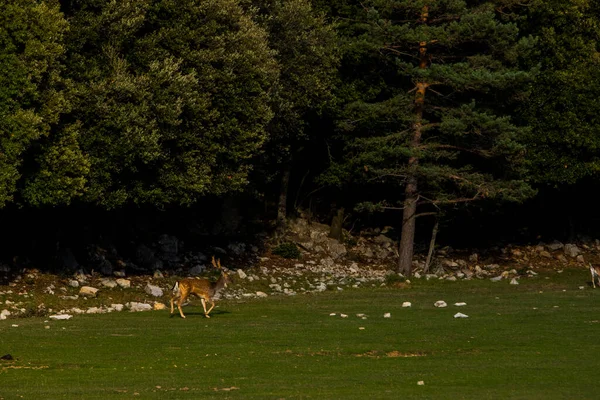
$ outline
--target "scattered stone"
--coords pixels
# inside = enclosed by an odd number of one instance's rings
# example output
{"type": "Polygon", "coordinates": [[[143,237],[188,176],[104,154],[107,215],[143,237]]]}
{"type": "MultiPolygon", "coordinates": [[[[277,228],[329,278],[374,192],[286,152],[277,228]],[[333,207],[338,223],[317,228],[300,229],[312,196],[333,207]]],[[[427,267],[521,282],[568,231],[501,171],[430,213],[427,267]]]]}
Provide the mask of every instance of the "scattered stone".
{"type": "Polygon", "coordinates": [[[412,306],[411,302],[403,302],[402,305],[403,308],[407,308],[412,306]]]}
{"type": "Polygon", "coordinates": [[[130,303],[126,303],[126,305],[130,310],[132,312],[149,311],[153,309],[152,305],[144,303],[134,302],[128,302],[130,303]]]}
{"type": "Polygon", "coordinates": [[[510,282],[511,285],[519,285],[519,281],[518,283],[517,278],[512,278],[512,280],[510,282]]]}
{"type": "Polygon", "coordinates": [[[425,385],[424,381],[419,381],[416,383],[420,386],[421,386],[425,385]]]}
{"type": "Polygon", "coordinates": [[[465,302],[459,302],[454,304],[456,306],[465,306],[468,304],[465,302]]]}
{"type": "Polygon", "coordinates": [[[148,283],[145,288],[145,292],[155,297],[159,297],[163,296],[163,290],[159,287],[148,283]]]}
{"type": "Polygon", "coordinates": [[[155,302],[153,306],[153,310],[165,310],[167,308],[165,304],[160,302],[155,302]]]}
{"type": "Polygon", "coordinates": [[[345,314],[340,314],[340,317],[345,318],[347,318],[349,316],[345,314]]]}
{"type": "Polygon", "coordinates": [[[540,254],[541,257],[552,259],[553,258],[552,254],[547,251],[543,250],[545,251],[541,251],[540,254]]]}
{"type": "Polygon", "coordinates": [[[160,279],[164,278],[164,277],[163,273],[159,270],[158,269],[154,271],[153,276],[154,279],[160,279]]]}
{"type": "Polygon", "coordinates": [[[466,315],[462,313],[456,313],[454,316],[454,318],[468,318],[468,315],[466,315]]]}
{"type": "Polygon", "coordinates": [[[127,279],[120,278],[116,280],[117,285],[121,287],[122,288],[126,289],[131,287],[131,281],[127,279]]]}
{"type": "Polygon", "coordinates": [[[76,288],[80,286],[80,284],[78,280],[70,280],[69,282],[69,286],[76,288]]]}
{"type": "Polygon", "coordinates": [[[561,249],[565,247],[564,244],[558,241],[553,241],[553,242],[545,246],[551,251],[555,251],[561,249]]]}
{"type": "Polygon", "coordinates": [[[116,287],[118,285],[117,282],[113,280],[108,278],[105,278],[100,281],[101,285],[105,287],[112,288],[116,287]]]}
{"type": "Polygon", "coordinates": [[[441,300],[437,301],[434,304],[435,307],[442,308],[447,307],[447,303],[445,301],[441,300]]]}
{"type": "Polygon", "coordinates": [[[391,313],[387,312],[389,313],[386,313],[382,316],[385,318],[391,318],[391,313]]]}
{"type": "Polygon", "coordinates": [[[83,286],[82,288],[81,286],[79,293],[80,295],[89,296],[96,296],[97,293],[99,289],[93,287],[87,286],[83,286]]]}
{"type": "Polygon", "coordinates": [[[580,253],[581,255],[581,250],[574,244],[566,244],[564,247],[564,254],[572,258],[576,258],[580,253]]]}
{"type": "Polygon", "coordinates": [[[7,317],[11,315],[11,312],[5,309],[0,312],[0,320],[4,320],[8,318],[7,317]]]}
{"type": "Polygon", "coordinates": [[[260,291],[257,291],[256,294],[257,297],[261,298],[268,297],[268,294],[264,292],[260,291]]]}
{"type": "Polygon", "coordinates": [[[247,278],[247,274],[241,269],[237,269],[237,273],[240,279],[245,279],[247,278]]]}

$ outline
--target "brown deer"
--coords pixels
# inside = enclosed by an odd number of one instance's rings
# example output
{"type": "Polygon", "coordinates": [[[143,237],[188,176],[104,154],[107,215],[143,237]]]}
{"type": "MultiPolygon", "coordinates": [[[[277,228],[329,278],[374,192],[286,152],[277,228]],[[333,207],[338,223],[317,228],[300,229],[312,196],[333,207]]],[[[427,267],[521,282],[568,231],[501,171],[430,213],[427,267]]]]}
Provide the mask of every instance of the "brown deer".
{"type": "Polygon", "coordinates": [[[589,266],[592,278],[592,282],[594,289],[596,286],[595,284],[596,280],[597,280],[600,286],[600,266],[593,266],[590,262],[589,266]]]}
{"type": "Polygon", "coordinates": [[[213,255],[212,261],[212,265],[221,271],[221,277],[214,283],[207,279],[190,278],[186,278],[176,282],[173,288],[173,295],[170,302],[172,315],[174,312],[174,302],[176,301],[179,312],[182,318],[186,318],[181,306],[191,293],[200,297],[206,318],[210,318],[209,314],[215,306],[213,299],[222,289],[226,287],[231,281],[228,275],[222,267],[218,259],[216,263],[213,255]],[[211,306],[207,312],[206,302],[210,302],[211,306]]]}

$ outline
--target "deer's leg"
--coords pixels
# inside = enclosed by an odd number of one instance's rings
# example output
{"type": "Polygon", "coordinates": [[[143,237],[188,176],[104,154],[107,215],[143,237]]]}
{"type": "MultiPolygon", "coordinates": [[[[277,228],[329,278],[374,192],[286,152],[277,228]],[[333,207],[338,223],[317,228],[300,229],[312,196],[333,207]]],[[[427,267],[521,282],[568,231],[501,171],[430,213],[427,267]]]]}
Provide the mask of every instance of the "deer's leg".
{"type": "Polygon", "coordinates": [[[592,281],[594,289],[596,287],[595,284],[596,277],[594,275],[592,271],[592,281]]]}
{"type": "Polygon", "coordinates": [[[204,310],[205,316],[206,318],[210,318],[208,314],[210,311],[210,309],[207,313],[206,304],[206,300],[203,298],[201,298],[202,305],[204,310]]]}
{"type": "Polygon", "coordinates": [[[179,298],[177,302],[178,309],[181,316],[181,317],[185,319],[186,318],[184,314],[183,313],[181,305],[186,299],[188,296],[188,294],[186,293],[181,293],[179,298]]]}
{"type": "Polygon", "coordinates": [[[174,302],[175,296],[172,296],[170,300],[170,313],[173,314],[174,312],[174,302]]]}
{"type": "Polygon", "coordinates": [[[215,304],[212,300],[209,300],[212,305],[206,314],[208,317],[208,315],[212,310],[214,308],[215,304]]]}

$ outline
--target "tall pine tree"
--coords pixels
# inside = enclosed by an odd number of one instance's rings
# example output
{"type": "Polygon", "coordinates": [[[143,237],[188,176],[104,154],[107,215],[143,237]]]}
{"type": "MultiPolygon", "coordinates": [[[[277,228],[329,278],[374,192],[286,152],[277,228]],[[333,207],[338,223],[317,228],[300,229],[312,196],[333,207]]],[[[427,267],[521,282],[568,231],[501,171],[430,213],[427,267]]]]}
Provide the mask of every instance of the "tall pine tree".
{"type": "MultiPolygon", "coordinates": [[[[521,177],[524,151],[518,140],[526,129],[514,125],[502,107],[515,90],[526,83],[530,75],[519,67],[520,59],[531,49],[533,40],[520,37],[517,25],[506,18],[498,2],[453,0],[373,0],[364,3],[364,21],[354,28],[360,33],[346,51],[346,61],[361,58],[365,77],[379,76],[377,85],[366,85],[378,89],[376,93],[366,92],[364,96],[348,105],[346,119],[341,125],[354,139],[347,144],[344,162],[332,166],[332,171],[339,173],[352,173],[373,190],[362,190],[365,200],[379,208],[402,209],[399,270],[409,276],[412,271],[416,218],[422,210],[492,198],[516,201],[532,196],[533,190],[521,177]]],[[[365,85],[355,76],[346,92],[365,85]]]]}

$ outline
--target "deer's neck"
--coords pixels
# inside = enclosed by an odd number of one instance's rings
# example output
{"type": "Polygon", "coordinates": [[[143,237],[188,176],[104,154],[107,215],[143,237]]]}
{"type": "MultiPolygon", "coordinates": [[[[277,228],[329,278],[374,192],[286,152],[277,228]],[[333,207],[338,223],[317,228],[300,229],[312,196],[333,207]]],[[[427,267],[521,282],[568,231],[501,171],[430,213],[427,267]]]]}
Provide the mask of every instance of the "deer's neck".
{"type": "Polygon", "coordinates": [[[226,288],[226,279],[224,275],[221,275],[221,276],[217,282],[215,283],[214,292],[216,294],[220,292],[225,286],[226,288]]]}

